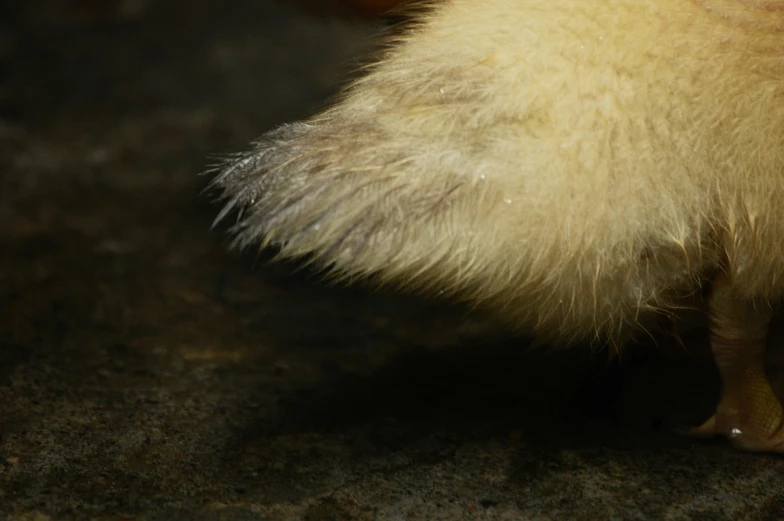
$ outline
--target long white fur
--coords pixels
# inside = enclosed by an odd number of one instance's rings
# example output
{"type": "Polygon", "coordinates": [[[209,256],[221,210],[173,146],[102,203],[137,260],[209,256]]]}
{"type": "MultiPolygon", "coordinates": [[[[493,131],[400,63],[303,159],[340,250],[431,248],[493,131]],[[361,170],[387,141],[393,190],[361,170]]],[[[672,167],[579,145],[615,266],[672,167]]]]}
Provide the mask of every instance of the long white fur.
{"type": "Polygon", "coordinates": [[[226,210],[242,209],[237,231],[241,244],[279,244],[285,257],[309,256],[345,276],[377,275],[380,280],[429,291],[441,291],[494,308],[520,326],[565,342],[595,337],[620,341],[634,332],[647,313],[676,308],[680,297],[696,290],[719,270],[728,270],[743,297],[772,301],[784,292],[784,0],[451,0],[432,3],[337,104],[306,122],[285,126],[263,137],[253,150],[227,165],[215,181],[228,201],[226,210]]]}

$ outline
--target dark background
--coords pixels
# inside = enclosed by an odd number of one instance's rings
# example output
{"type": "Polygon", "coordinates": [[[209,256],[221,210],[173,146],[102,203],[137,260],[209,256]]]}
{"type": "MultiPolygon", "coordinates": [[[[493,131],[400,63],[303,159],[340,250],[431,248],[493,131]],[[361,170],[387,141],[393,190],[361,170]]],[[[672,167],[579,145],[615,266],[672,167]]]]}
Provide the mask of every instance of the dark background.
{"type": "Polygon", "coordinates": [[[699,442],[673,433],[675,427],[700,423],[711,414],[717,391],[715,372],[706,352],[704,333],[688,339],[689,351],[660,338],[659,347],[627,352],[619,365],[587,349],[556,353],[525,350],[527,342],[482,316],[449,304],[357,288],[329,287],[291,265],[265,265],[266,254],[231,252],[225,234],[209,229],[217,207],[203,191],[211,155],[237,151],[268,128],[318,111],[371,48],[378,22],[326,20],[266,1],[43,0],[0,3],[0,518],[17,519],[391,520],[406,519],[749,520],[784,519],[784,462],[781,457],[736,453],[725,442],[699,442]]]}

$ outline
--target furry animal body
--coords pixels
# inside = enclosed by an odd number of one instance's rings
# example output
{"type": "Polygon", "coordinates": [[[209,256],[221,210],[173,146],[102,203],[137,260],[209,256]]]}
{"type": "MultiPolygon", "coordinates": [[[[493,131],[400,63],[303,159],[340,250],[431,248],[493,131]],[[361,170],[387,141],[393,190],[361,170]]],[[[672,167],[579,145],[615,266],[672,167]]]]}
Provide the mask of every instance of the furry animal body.
{"type": "MultiPolygon", "coordinates": [[[[239,244],[279,245],[285,257],[305,257],[347,279],[373,275],[383,282],[451,295],[495,310],[514,323],[562,345],[597,338],[622,344],[642,328],[646,316],[677,311],[681,298],[714,284],[711,312],[714,348],[726,391],[731,367],[755,366],[760,336],[764,343],[771,306],[784,292],[784,0],[447,0],[418,6],[410,25],[393,37],[387,49],[332,107],[306,122],[287,125],[265,135],[251,150],[227,163],[214,181],[228,202],[221,217],[233,210],[241,211],[236,231],[239,244]],[[723,370],[719,359],[727,353],[741,357],[723,370]]],[[[719,406],[713,425],[702,426],[705,434],[724,433],[748,450],[784,450],[781,407],[766,436],[746,436],[752,429],[719,406]]]]}

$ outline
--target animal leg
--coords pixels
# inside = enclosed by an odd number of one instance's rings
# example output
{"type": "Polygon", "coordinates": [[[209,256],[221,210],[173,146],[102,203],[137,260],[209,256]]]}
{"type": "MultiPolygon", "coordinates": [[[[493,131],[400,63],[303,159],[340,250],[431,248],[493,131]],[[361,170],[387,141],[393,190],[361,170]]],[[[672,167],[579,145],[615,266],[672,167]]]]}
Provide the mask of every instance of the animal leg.
{"type": "Polygon", "coordinates": [[[734,293],[730,278],[721,275],[715,282],[709,302],[711,326],[711,346],[715,362],[719,371],[722,387],[721,395],[715,414],[703,425],[691,431],[694,435],[704,437],[722,435],[729,438],[734,447],[747,451],[784,453],[784,415],[781,404],[772,389],[765,372],[765,351],[771,314],[771,310],[764,303],[756,306],[751,302],[738,298],[734,293]]]}

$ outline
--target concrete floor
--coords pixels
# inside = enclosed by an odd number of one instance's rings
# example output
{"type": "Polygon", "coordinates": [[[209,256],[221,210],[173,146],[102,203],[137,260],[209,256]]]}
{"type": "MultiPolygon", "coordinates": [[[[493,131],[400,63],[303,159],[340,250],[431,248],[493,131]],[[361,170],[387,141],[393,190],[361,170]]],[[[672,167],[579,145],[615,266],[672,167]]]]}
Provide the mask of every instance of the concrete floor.
{"type": "Polygon", "coordinates": [[[718,388],[702,333],[689,340],[690,351],[637,349],[616,365],[585,349],[548,355],[524,349],[526,343],[483,317],[447,304],[357,288],[331,288],[288,265],[265,265],[263,256],[228,251],[226,236],[209,228],[217,209],[203,193],[207,155],[235,151],[276,124],[306,116],[322,106],[367,49],[377,26],[311,19],[263,1],[40,0],[0,6],[0,401],[0,519],[29,520],[71,519],[328,520],[784,520],[784,458],[736,453],[723,442],[700,442],[675,434],[674,427],[697,424],[709,416],[718,388]]]}

